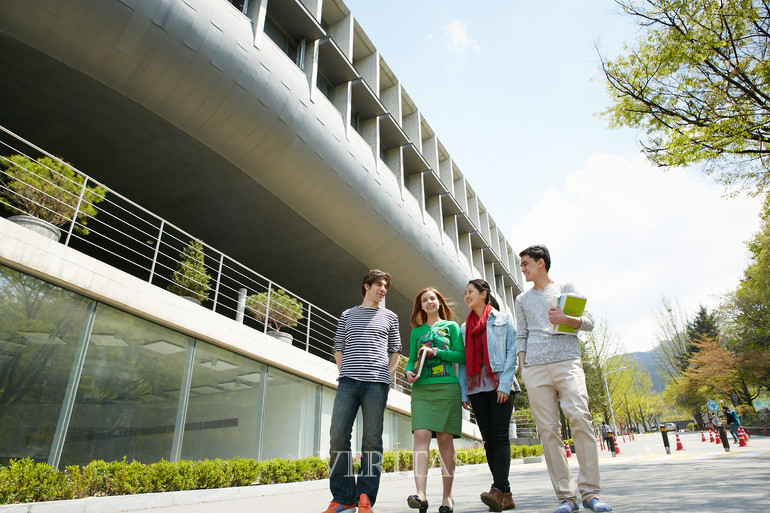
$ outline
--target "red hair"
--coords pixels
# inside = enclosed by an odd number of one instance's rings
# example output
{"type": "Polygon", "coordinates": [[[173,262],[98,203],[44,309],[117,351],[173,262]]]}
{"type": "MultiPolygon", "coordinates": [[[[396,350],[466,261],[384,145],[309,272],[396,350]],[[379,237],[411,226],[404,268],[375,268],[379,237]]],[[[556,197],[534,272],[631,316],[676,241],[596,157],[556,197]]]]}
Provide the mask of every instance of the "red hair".
{"type": "Polygon", "coordinates": [[[422,309],[421,302],[422,296],[427,292],[433,292],[436,296],[439,302],[438,314],[441,319],[457,321],[455,314],[439,291],[431,287],[426,287],[419,292],[415,298],[414,302],[413,311],[411,316],[410,323],[413,328],[417,327],[427,322],[427,313],[422,309]]]}

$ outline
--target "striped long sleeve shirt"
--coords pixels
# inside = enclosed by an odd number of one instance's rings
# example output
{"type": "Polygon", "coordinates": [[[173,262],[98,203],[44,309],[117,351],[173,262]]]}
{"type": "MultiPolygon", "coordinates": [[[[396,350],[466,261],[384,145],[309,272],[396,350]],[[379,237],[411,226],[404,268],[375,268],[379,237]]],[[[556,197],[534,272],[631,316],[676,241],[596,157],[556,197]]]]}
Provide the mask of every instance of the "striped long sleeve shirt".
{"type": "Polygon", "coordinates": [[[339,378],[345,377],[360,381],[390,383],[390,373],[388,367],[389,354],[400,352],[401,346],[398,318],[395,313],[385,308],[376,308],[357,306],[344,311],[338,322],[333,350],[342,352],[342,363],[339,378]]]}

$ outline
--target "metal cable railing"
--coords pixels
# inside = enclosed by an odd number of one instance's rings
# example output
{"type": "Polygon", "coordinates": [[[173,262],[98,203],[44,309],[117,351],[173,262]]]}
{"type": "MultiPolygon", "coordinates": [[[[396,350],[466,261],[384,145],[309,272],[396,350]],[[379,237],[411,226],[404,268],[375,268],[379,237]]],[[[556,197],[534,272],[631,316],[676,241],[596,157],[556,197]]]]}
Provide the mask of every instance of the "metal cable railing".
{"type": "MultiPolygon", "coordinates": [[[[283,340],[327,361],[333,360],[333,346],[337,322],[336,317],[214,248],[40,148],[1,126],[0,155],[0,195],[18,211],[32,214],[63,227],[62,243],[153,284],[194,300],[218,313],[283,340]]],[[[412,388],[397,371],[395,387],[409,394],[412,388]]]]}

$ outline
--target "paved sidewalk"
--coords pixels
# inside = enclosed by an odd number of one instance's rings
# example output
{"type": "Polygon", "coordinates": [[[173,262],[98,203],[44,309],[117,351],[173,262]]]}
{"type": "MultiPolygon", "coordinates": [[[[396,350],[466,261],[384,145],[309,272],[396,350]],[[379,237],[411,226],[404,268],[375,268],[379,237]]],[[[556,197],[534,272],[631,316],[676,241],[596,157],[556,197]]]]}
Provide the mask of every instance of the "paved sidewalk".
{"type": "MultiPolygon", "coordinates": [[[[770,438],[757,436],[750,439],[748,448],[733,447],[726,453],[721,445],[701,441],[700,433],[679,434],[685,450],[676,452],[676,437],[670,434],[672,454],[665,454],[660,433],[638,436],[634,441],[620,439],[620,455],[614,458],[605,450],[600,456],[604,492],[601,496],[619,512],[637,513],[656,512],[684,512],[765,511],[770,503],[770,438]]],[[[0,506],[0,513],[94,512],[195,513],[295,513],[318,513],[324,510],[330,499],[327,480],[313,482],[246,487],[237,489],[179,492],[139,496],[100,498],[32,505],[0,506]]],[[[519,459],[511,467],[511,483],[517,511],[550,513],[557,504],[544,463],[524,464],[519,459]]],[[[458,468],[454,489],[455,513],[482,513],[488,510],[479,500],[479,494],[491,485],[490,473],[484,464],[458,468]]],[[[384,475],[374,512],[379,513],[410,512],[405,498],[415,490],[411,472],[384,475]]],[[[429,512],[436,512],[441,501],[441,482],[439,473],[433,473],[428,481],[429,512]]],[[[574,456],[570,459],[573,472],[577,474],[577,461],[574,456]]]]}

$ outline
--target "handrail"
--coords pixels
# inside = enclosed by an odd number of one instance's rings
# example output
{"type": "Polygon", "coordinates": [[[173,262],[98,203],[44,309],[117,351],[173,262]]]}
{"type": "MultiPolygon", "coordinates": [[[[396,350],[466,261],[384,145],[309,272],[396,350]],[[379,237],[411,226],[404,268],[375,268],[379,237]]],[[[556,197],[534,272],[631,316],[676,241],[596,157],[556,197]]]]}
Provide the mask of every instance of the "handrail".
{"type": "MultiPolygon", "coordinates": [[[[49,204],[66,206],[66,212],[72,211],[66,237],[62,243],[160,287],[169,288],[174,272],[185,267],[182,256],[186,246],[195,240],[201,244],[203,258],[193,257],[187,264],[198,269],[176,284],[178,290],[189,292],[189,296],[202,298],[205,305],[220,314],[269,334],[273,328],[292,337],[293,345],[328,361],[333,357],[337,317],[278,284],[157,215],[39,147],[0,125],[0,131],[11,137],[12,143],[0,138],[0,159],[5,163],[12,154],[24,155],[33,161],[46,155],[85,179],[76,195],[47,180],[27,199],[53,213],[51,208],[43,206],[36,198],[43,198],[49,204]],[[97,206],[87,200],[87,187],[100,187],[107,191],[97,206]],[[96,216],[83,213],[85,207],[99,208],[96,216]],[[261,302],[255,294],[266,293],[267,301],[261,302]],[[239,296],[243,288],[248,291],[245,302],[239,296]],[[214,291],[213,299],[209,299],[210,291],[214,291]],[[83,234],[86,224],[88,235],[83,234]],[[78,220],[85,215],[84,223],[78,220]]],[[[0,172],[0,195],[10,192],[13,179],[4,168],[0,172]]],[[[407,393],[412,390],[404,378],[397,375],[393,386],[407,393]]],[[[66,178],[53,169],[47,168],[59,178],[66,178]]]]}

